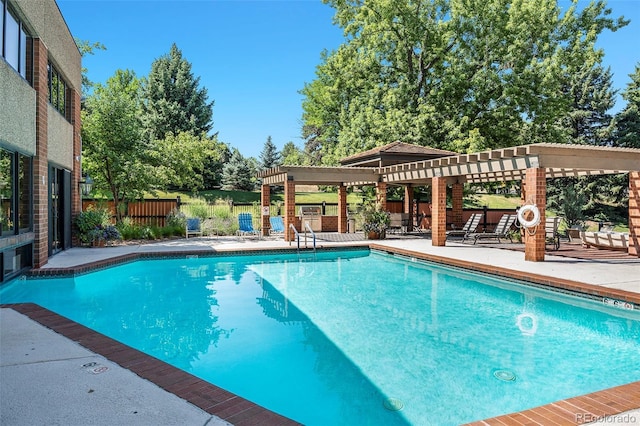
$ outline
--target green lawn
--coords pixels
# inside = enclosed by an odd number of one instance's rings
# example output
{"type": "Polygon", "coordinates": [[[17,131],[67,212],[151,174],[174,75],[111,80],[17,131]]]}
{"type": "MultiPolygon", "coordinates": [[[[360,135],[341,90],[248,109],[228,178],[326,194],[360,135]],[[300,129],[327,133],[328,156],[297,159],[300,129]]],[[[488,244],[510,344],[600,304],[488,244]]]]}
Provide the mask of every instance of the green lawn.
{"type": "MultiPolygon", "coordinates": [[[[218,199],[226,199],[230,198],[237,203],[260,203],[260,191],[238,191],[208,190],[199,192],[195,195],[190,193],[174,192],[158,192],[158,198],[175,198],[180,195],[182,202],[188,202],[194,197],[206,198],[209,202],[218,199]]],[[[477,194],[473,200],[465,200],[464,208],[482,207],[486,205],[488,208],[503,209],[514,209],[519,206],[521,202],[519,196],[511,196],[488,194],[477,194]]],[[[320,204],[324,201],[327,203],[338,203],[338,198],[337,193],[333,192],[296,192],[296,203],[320,204]]],[[[349,193],[347,200],[348,204],[358,204],[362,202],[362,195],[359,193],[349,193]]],[[[284,192],[271,193],[271,202],[279,201],[284,202],[284,192]]]]}

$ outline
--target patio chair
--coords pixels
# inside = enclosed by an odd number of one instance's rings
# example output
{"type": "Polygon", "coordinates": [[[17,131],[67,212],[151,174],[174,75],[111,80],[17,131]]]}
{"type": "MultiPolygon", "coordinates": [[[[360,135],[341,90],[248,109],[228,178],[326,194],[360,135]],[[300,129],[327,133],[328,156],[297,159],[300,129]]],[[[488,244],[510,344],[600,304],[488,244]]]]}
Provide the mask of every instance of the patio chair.
{"type": "Polygon", "coordinates": [[[390,232],[399,232],[403,235],[407,233],[408,229],[409,215],[408,213],[390,213],[390,222],[388,230],[390,232]]]}
{"type": "Polygon", "coordinates": [[[497,239],[500,244],[500,238],[509,238],[510,242],[514,242],[513,241],[510,234],[510,230],[516,219],[517,215],[515,214],[503,214],[498,223],[492,232],[478,233],[472,233],[468,236],[474,238],[474,246],[479,239],[489,239],[487,238],[497,239]]]}
{"type": "Polygon", "coordinates": [[[251,213],[238,213],[238,218],[239,228],[237,232],[238,236],[256,235],[260,238],[260,232],[254,229],[253,226],[252,216],[251,213]]]}
{"type": "Polygon", "coordinates": [[[454,229],[446,232],[446,240],[450,237],[462,237],[463,242],[470,234],[475,232],[483,216],[482,212],[470,215],[470,217],[461,229],[454,229]]]}
{"type": "Polygon", "coordinates": [[[547,244],[551,244],[556,251],[559,250],[560,244],[560,234],[558,230],[559,225],[562,221],[562,217],[547,217],[545,220],[545,236],[547,244]]]}
{"type": "Polygon", "coordinates": [[[203,236],[203,233],[200,219],[198,218],[187,218],[186,221],[186,228],[185,237],[188,239],[191,234],[191,236],[196,235],[203,236]]]}
{"type": "Polygon", "coordinates": [[[278,216],[272,216],[274,217],[270,217],[270,234],[284,234],[284,223],[282,217],[278,216]]]}

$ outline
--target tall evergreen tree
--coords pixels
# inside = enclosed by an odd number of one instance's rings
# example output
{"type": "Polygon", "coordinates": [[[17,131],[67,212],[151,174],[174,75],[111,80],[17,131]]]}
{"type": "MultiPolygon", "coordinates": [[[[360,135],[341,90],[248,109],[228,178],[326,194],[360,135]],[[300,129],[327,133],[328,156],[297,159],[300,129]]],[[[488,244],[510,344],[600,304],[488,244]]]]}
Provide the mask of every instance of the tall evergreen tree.
{"type": "Polygon", "coordinates": [[[616,136],[614,142],[615,146],[634,148],[640,148],[640,64],[636,64],[634,73],[630,75],[631,81],[622,94],[623,99],[627,101],[626,107],[618,113],[615,120],[616,124],[616,136]]]}
{"type": "Polygon", "coordinates": [[[207,88],[199,88],[200,77],[195,78],[191,70],[191,64],[183,58],[182,53],[174,43],[169,53],[155,60],[152,64],[151,70],[144,88],[144,112],[147,131],[151,139],[164,139],[170,131],[175,135],[181,132],[193,132],[193,134],[208,133],[212,128],[213,102],[207,103],[207,88]]]}
{"type": "Polygon", "coordinates": [[[281,164],[282,158],[281,154],[278,152],[276,147],[272,140],[271,136],[268,136],[262,151],[260,155],[260,165],[263,170],[271,168],[277,166],[281,164]]]}
{"type": "Polygon", "coordinates": [[[234,148],[228,162],[223,166],[222,181],[224,190],[235,190],[252,191],[254,188],[254,171],[249,162],[249,161],[242,156],[238,149],[234,148]]]}

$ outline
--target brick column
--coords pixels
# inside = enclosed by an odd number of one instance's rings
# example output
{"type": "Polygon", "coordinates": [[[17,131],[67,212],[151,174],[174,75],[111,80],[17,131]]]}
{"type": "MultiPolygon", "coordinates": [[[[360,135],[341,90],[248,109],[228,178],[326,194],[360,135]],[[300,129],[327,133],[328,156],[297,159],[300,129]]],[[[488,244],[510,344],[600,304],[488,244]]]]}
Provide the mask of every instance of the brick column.
{"type": "Polygon", "coordinates": [[[432,230],[432,246],[445,246],[446,236],[446,179],[442,177],[434,177],[432,180],[432,208],[431,212],[432,216],[432,222],[431,226],[432,230]]]}
{"type": "Polygon", "coordinates": [[[347,191],[346,186],[341,182],[338,187],[338,233],[347,233],[347,191]]]}
{"type": "Polygon", "coordinates": [[[261,185],[261,232],[263,236],[269,235],[270,227],[270,214],[264,215],[262,211],[265,207],[270,208],[270,185],[261,185]]]}
{"type": "Polygon", "coordinates": [[[376,185],[376,202],[380,204],[383,211],[386,211],[387,191],[387,186],[386,182],[378,182],[376,185]]]}
{"type": "Polygon", "coordinates": [[[408,214],[408,224],[407,231],[413,231],[412,226],[414,222],[413,217],[413,207],[414,209],[413,200],[413,188],[410,184],[405,186],[404,191],[404,201],[403,212],[408,214]]]}
{"type": "Polygon", "coordinates": [[[36,92],[36,152],[33,162],[33,220],[34,234],[33,263],[35,268],[41,267],[47,263],[48,259],[48,152],[48,135],[47,131],[48,115],[48,73],[47,69],[48,61],[48,54],[47,49],[40,39],[33,39],[34,62],[33,85],[36,92]]]}
{"type": "Polygon", "coordinates": [[[284,224],[285,228],[284,237],[285,241],[295,241],[295,235],[289,227],[292,223],[295,227],[295,182],[292,180],[286,180],[284,187],[284,195],[285,201],[284,208],[285,212],[284,217],[284,224]]]}
{"type": "Polygon", "coordinates": [[[640,257],[640,171],[629,172],[629,234],[628,253],[633,256],[640,257]]]}
{"type": "Polygon", "coordinates": [[[525,253],[525,261],[544,261],[545,253],[545,218],[546,196],[546,173],[544,168],[529,168],[526,172],[525,182],[526,186],[526,203],[536,205],[540,212],[540,224],[534,229],[529,229],[524,231],[525,253]]]}
{"type": "MultiPolygon", "coordinates": [[[[79,184],[82,173],[82,164],[81,121],[81,97],[79,91],[71,90],[71,113],[73,128],[73,152],[74,166],[72,171],[71,188],[71,208],[72,222],[76,217],[82,210],[82,195],[80,191],[79,184]]],[[[77,247],[80,243],[72,224],[72,245],[77,247]]]]}
{"type": "Polygon", "coordinates": [[[463,183],[454,183],[452,187],[452,220],[458,230],[463,227],[463,183]]]}

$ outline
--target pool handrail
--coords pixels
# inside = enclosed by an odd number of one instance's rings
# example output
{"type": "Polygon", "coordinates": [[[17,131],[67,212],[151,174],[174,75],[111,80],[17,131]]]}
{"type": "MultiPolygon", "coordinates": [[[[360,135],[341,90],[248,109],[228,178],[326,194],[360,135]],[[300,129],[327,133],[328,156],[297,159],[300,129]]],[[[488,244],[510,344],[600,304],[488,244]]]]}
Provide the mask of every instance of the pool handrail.
{"type": "MultiPolygon", "coordinates": [[[[309,223],[305,221],[305,226],[304,235],[305,241],[304,239],[305,248],[308,248],[307,241],[307,230],[310,232],[313,238],[313,247],[314,253],[316,250],[316,236],[314,232],[310,227],[309,223]]],[[[295,234],[297,243],[297,250],[300,251],[300,234],[296,228],[293,223],[290,223],[288,228],[292,229],[295,234]]],[[[291,241],[289,241],[290,246],[291,245],[291,241]]]]}
{"type": "Polygon", "coordinates": [[[314,232],[311,228],[309,224],[309,222],[305,222],[305,234],[304,232],[305,240],[305,248],[307,248],[307,230],[309,231],[313,238],[313,247],[314,253],[316,250],[316,236],[314,232]]]}

